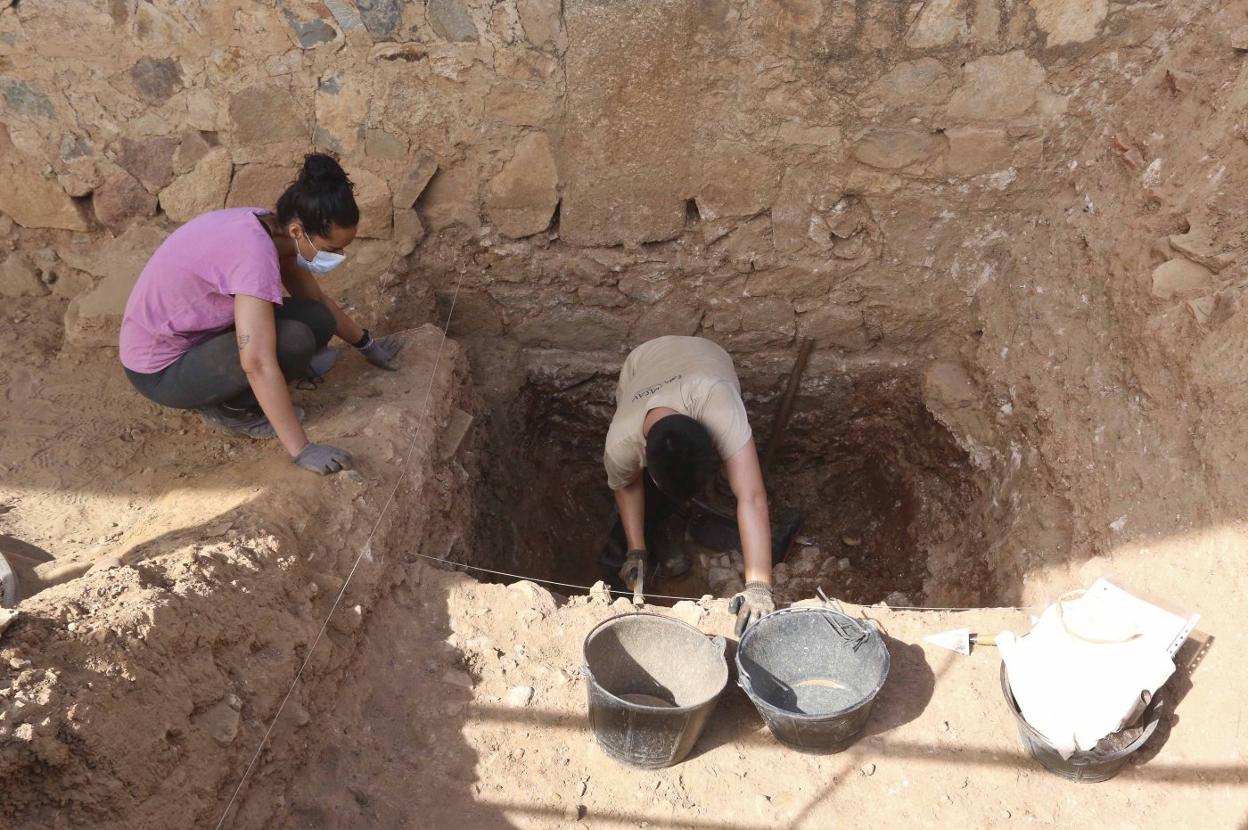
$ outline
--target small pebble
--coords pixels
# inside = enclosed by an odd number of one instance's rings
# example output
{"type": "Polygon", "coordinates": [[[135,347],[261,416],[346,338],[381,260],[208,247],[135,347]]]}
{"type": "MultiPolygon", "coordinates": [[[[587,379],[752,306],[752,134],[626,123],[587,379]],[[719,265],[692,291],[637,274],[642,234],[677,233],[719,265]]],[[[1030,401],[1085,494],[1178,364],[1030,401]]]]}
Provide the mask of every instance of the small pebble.
{"type": "Polygon", "coordinates": [[[861,545],[862,541],[861,537],[846,535],[842,537],[842,541],[846,546],[855,547],[861,545]]]}
{"type": "Polygon", "coordinates": [[[529,686],[517,686],[509,689],[506,694],[504,700],[507,705],[514,708],[520,708],[528,705],[531,701],[534,695],[535,690],[529,686]]]}

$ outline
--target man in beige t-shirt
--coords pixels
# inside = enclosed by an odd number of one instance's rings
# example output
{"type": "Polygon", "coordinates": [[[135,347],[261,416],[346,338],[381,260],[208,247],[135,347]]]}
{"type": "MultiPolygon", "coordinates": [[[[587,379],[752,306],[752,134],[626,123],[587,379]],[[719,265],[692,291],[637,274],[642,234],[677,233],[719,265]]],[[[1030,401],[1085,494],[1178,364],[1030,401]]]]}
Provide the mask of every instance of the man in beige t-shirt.
{"type": "MultiPolygon", "coordinates": [[[[700,337],[666,336],[646,342],[632,351],[623,364],[616,392],[617,409],[607,435],[604,459],[609,487],[613,490],[629,553],[619,574],[630,587],[647,555],[647,538],[656,539],[657,523],[706,488],[721,461],[737,501],[737,517],[745,561],[746,590],[733,597],[733,610],[738,612],[738,631],[775,608],[771,596],[771,542],[767,500],[756,450],[731,357],[717,344],[700,337]]],[[[663,555],[664,570],[677,576],[689,570],[688,559],[677,545],[663,555]]]]}

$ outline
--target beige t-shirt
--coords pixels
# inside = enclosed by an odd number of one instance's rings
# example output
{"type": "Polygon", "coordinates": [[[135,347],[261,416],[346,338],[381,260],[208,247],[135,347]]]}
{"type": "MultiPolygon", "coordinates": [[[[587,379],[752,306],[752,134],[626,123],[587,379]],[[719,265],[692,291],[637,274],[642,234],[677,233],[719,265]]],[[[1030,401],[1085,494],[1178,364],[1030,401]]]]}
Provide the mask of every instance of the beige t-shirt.
{"type": "Polygon", "coordinates": [[[723,348],[705,338],[682,336],[663,336],[634,348],[622,366],[616,392],[617,409],[607,435],[604,459],[610,489],[616,490],[634,481],[645,466],[645,438],[642,431],[646,413],[655,408],[669,408],[695,419],[706,428],[721,459],[727,459],[745,446],[752,436],[732,359],[723,348]]]}

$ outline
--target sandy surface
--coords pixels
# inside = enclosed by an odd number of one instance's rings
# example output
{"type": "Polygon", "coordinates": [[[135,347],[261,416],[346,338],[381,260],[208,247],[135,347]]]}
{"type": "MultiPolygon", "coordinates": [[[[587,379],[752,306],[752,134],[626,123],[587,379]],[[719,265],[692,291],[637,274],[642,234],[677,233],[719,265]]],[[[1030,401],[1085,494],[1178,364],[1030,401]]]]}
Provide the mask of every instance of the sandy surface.
{"type": "MultiPolygon", "coordinates": [[[[440,455],[439,438],[457,401],[467,402],[462,355],[454,345],[438,373],[430,415],[420,416],[439,333],[430,328],[417,332],[405,371],[385,376],[349,364],[337,381],[343,394],[311,409],[312,433],[340,439],[360,455],[360,475],[323,480],[301,474],[263,446],[224,440],[185,417],[139,409],[139,440],[110,439],[112,431],[136,427],[134,400],[113,411],[55,406],[59,378],[102,374],[100,387],[77,386],[68,400],[121,400],[126,391],[103,359],[66,353],[53,362],[14,358],[5,371],[29,384],[29,404],[8,398],[10,417],[22,406],[47,413],[41,421],[23,420],[6,478],[6,530],[53,549],[68,504],[77,504],[75,526],[98,528],[139,553],[136,562],[53,588],[27,601],[2,640],[5,819],[13,827],[214,826],[283,697],[398,473],[411,434],[416,440],[410,474],[230,816],[237,827],[555,827],[568,825],[713,827],[826,826],[853,814],[869,822],[998,826],[1008,822],[1087,827],[1234,826],[1248,811],[1241,625],[1247,531],[1236,523],[1127,547],[1076,566],[1036,570],[1027,587],[1032,603],[1087,583],[1104,571],[1201,614],[1210,648],[1172,682],[1172,706],[1155,740],[1117,780],[1079,786],[1056,778],[1026,760],[998,686],[998,655],[984,647],[967,659],[922,645],[922,635],[962,624],[982,632],[1027,630],[1025,614],[998,609],[950,615],[867,609],[887,630],[894,668],[862,740],[840,755],[799,754],[773,741],[744,695],[731,684],[691,758],[667,771],[643,772],[621,767],[598,751],[587,725],[579,646],[591,626],[622,609],[583,596],[561,604],[540,588],[483,584],[429,566],[410,554],[444,555],[474,505],[461,460],[440,455]],[[109,490],[119,470],[151,467],[153,481],[129,503],[109,490]],[[64,444],[45,440],[43,431],[96,436],[64,444]],[[535,690],[526,706],[506,703],[517,685],[535,690]],[[38,486],[63,495],[64,503],[39,497],[38,486]]],[[[731,619],[721,608],[700,622],[707,631],[727,632],[731,619]]],[[[86,544],[56,552],[69,559],[91,555],[86,544]]],[[[495,552],[462,549],[456,555],[479,561],[495,552]]]]}
{"type": "MultiPolygon", "coordinates": [[[[1235,666],[1242,643],[1230,632],[1194,668],[1188,663],[1165,690],[1176,702],[1153,740],[1120,776],[1104,784],[1075,784],[1053,776],[1025,758],[1012,716],[1003,703],[996,650],[982,647],[966,658],[923,644],[923,635],[961,625],[978,631],[1027,630],[1028,620],[1020,611],[992,610],[952,614],[864,610],[886,630],[894,667],[861,740],[839,755],[806,755],[780,745],[768,732],[743,692],[731,683],[690,759],[668,770],[640,771],[622,766],[600,752],[588,728],[580,649],[584,636],[597,622],[628,609],[580,596],[560,609],[534,585],[488,586],[444,573],[428,573],[395,593],[391,619],[446,638],[437,642],[399,637],[373,638],[361,659],[368,670],[344,691],[329,734],[292,797],[294,827],[421,826],[564,827],[579,815],[584,826],[729,828],[838,826],[848,814],[884,826],[1002,826],[1018,822],[1039,826],[1102,827],[1234,827],[1248,809],[1246,743],[1238,724],[1243,672],[1235,666]],[[530,703],[516,707],[507,700],[515,686],[535,689],[530,703]]],[[[719,605],[699,623],[707,631],[730,632],[731,618],[719,605]]]]}

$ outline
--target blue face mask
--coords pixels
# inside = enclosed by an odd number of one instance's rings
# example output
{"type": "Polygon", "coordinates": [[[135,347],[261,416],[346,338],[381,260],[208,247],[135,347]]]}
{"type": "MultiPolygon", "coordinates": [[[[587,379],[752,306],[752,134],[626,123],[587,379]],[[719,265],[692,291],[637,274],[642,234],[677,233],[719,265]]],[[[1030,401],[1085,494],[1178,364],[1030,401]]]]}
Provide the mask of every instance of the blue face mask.
{"type": "MultiPolygon", "coordinates": [[[[319,251],[309,239],[306,240],[315,253],[312,260],[306,259],[299,250],[298,243],[296,247],[297,263],[313,273],[322,274],[333,270],[344,262],[346,258],[344,254],[319,251]]],[[[305,239],[307,237],[299,237],[305,239]]]]}

